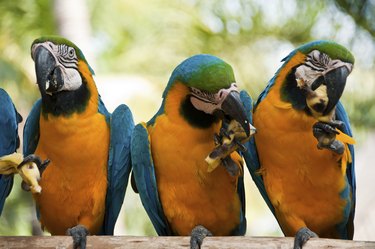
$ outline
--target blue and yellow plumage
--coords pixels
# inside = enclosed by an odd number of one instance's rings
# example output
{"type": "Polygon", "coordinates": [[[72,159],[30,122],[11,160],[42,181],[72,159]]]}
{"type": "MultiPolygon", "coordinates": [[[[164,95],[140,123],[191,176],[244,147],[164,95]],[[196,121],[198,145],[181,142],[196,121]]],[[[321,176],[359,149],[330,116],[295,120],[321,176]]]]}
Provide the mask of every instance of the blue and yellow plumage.
{"type": "Polygon", "coordinates": [[[134,126],[131,112],[127,106],[121,105],[110,115],[100,98],[92,76],[93,72],[78,47],[65,39],[57,37],[43,37],[34,41],[32,48],[32,56],[36,65],[37,81],[42,98],[35,103],[27,119],[24,131],[24,151],[26,155],[34,152],[43,158],[47,158],[52,161],[43,174],[40,184],[43,190],[42,195],[34,195],[40,216],[42,226],[55,235],[64,235],[68,229],[80,225],[86,228],[90,234],[104,234],[111,235],[123,201],[130,171],[130,137],[134,126]]]}
{"type": "Polygon", "coordinates": [[[333,42],[325,41],[317,41],[301,46],[284,59],[284,63],[271,80],[256,102],[253,114],[253,123],[257,128],[257,133],[247,145],[248,149],[244,154],[247,165],[254,181],[267,204],[277,219],[285,235],[294,237],[300,229],[306,227],[321,237],[331,238],[352,239],[353,235],[353,222],[355,206],[355,181],[353,140],[346,135],[352,136],[349,121],[343,106],[338,101],[344,89],[346,78],[353,66],[354,58],[347,49],[333,42]],[[336,136],[334,143],[323,144],[319,149],[317,138],[325,138],[337,134],[333,130],[340,134],[336,136]],[[333,129],[329,132],[321,129],[327,125],[333,129]]]}
{"type": "MultiPolygon", "coordinates": [[[[212,172],[208,172],[208,165],[204,158],[215,148],[214,135],[220,133],[222,122],[216,112],[222,112],[218,103],[223,100],[225,96],[230,95],[235,100],[237,108],[235,117],[249,127],[246,115],[237,90],[231,91],[226,89],[236,89],[234,76],[231,67],[219,58],[209,55],[196,55],[185,60],[174,70],[164,93],[161,107],[157,113],[149,122],[138,124],[134,129],[131,152],[135,183],[143,204],[156,230],[159,235],[189,235],[197,225],[202,225],[215,235],[243,235],[246,230],[243,179],[241,175],[231,176],[224,167],[219,167],[212,172]],[[223,95],[223,99],[218,99],[223,95]]],[[[230,157],[238,166],[242,168],[242,159],[237,152],[233,152],[230,157]]],[[[224,101],[220,106],[225,109],[224,101]]],[[[245,100],[252,102],[250,98],[245,100]]]]}

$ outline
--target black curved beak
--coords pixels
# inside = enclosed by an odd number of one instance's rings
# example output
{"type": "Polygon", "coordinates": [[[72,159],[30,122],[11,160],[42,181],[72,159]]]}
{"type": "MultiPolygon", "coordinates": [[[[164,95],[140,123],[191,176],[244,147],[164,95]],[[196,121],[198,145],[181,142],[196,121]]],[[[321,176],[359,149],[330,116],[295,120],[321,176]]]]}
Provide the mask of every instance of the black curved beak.
{"type": "Polygon", "coordinates": [[[255,133],[255,129],[250,123],[248,118],[247,117],[245,109],[241,100],[239,92],[233,91],[226,96],[221,106],[221,109],[224,113],[225,114],[239,122],[248,136],[249,136],[255,133]]]}
{"type": "Polygon", "coordinates": [[[350,70],[345,66],[344,66],[337,68],[327,73],[324,77],[325,83],[327,87],[328,103],[325,110],[324,109],[323,115],[327,115],[328,114],[334,109],[340,98],[344,90],[346,84],[346,80],[349,74],[350,74],[350,70]]]}
{"type": "Polygon", "coordinates": [[[35,64],[35,68],[36,72],[37,82],[41,91],[45,92],[50,94],[59,90],[63,85],[63,81],[61,71],[56,65],[56,61],[52,53],[42,45],[38,45],[34,52],[33,57],[35,64]]]}

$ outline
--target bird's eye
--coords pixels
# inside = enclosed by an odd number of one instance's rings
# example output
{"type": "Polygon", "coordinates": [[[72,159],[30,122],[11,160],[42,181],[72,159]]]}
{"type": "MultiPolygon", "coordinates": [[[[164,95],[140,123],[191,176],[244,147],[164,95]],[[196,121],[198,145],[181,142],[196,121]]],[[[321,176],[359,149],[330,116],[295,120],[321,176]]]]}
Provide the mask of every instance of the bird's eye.
{"type": "Polygon", "coordinates": [[[71,48],[68,50],[68,54],[70,58],[73,58],[75,56],[75,52],[73,48],[71,48]]]}
{"type": "Polygon", "coordinates": [[[33,169],[33,165],[28,165],[28,169],[33,169]]]}

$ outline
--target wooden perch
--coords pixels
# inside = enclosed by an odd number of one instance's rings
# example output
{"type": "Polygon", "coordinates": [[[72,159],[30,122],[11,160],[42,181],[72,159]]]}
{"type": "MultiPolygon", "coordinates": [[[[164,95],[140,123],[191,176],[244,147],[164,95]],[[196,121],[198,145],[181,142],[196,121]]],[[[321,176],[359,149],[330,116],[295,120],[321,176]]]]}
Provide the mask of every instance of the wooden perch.
{"type": "MultiPolygon", "coordinates": [[[[147,237],[125,236],[88,236],[87,248],[100,249],[104,248],[107,249],[150,249],[154,248],[161,249],[167,248],[180,249],[184,249],[189,248],[189,237],[147,237]]],[[[208,237],[203,241],[202,249],[249,249],[253,248],[262,249],[273,249],[271,248],[290,249],[293,245],[293,238],[273,237],[208,237]]],[[[67,236],[6,236],[0,238],[0,248],[18,248],[37,249],[41,248],[72,249],[72,238],[67,236]]],[[[375,242],[353,241],[326,239],[317,239],[313,238],[307,242],[304,249],[350,249],[369,249],[375,248],[375,242]]]]}

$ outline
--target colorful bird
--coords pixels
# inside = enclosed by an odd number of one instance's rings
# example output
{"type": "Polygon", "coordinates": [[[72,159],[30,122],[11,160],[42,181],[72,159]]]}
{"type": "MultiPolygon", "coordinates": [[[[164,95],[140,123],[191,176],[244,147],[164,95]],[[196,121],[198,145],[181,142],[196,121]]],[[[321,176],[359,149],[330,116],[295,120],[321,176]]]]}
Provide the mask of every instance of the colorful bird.
{"type": "MultiPolygon", "coordinates": [[[[0,88],[0,157],[14,153],[20,145],[18,134],[18,123],[22,122],[22,117],[17,111],[10,97],[5,90],[0,88]]],[[[5,201],[7,197],[10,193],[13,185],[13,174],[5,175],[0,175],[0,216],[4,206],[5,201]]]]}
{"type": "Polygon", "coordinates": [[[255,105],[253,113],[253,123],[257,128],[257,133],[251,141],[246,144],[248,149],[244,154],[248,168],[260,192],[280,224],[282,230],[286,236],[296,236],[294,248],[301,248],[309,238],[314,237],[353,239],[353,222],[355,206],[355,184],[353,140],[347,115],[339,100],[343,92],[347,77],[353,69],[354,57],[347,49],[336,43],[328,41],[315,41],[299,47],[283,59],[284,63],[261,94],[255,105]]]}
{"type": "Polygon", "coordinates": [[[35,64],[37,82],[42,98],[35,103],[27,119],[24,131],[24,153],[27,155],[34,152],[43,158],[48,158],[51,162],[44,172],[39,184],[43,190],[40,195],[33,195],[36,201],[41,223],[52,235],[61,235],[68,234],[73,236],[74,247],[86,248],[86,234],[100,234],[111,235],[124,198],[130,170],[130,138],[134,125],[132,115],[127,106],[121,104],[111,115],[106,109],[98,93],[93,77],[93,72],[80,49],[70,41],[60,37],[43,37],[34,41],[31,48],[31,54],[35,64]]]}
{"type": "MultiPolygon", "coordinates": [[[[231,235],[244,235],[246,227],[243,178],[241,173],[242,169],[242,159],[237,152],[233,152],[227,157],[222,160],[221,166],[211,170],[205,159],[216,147],[215,140],[221,132],[223,118],[237,121],[249,137],[254,131],[247,118],[251,111],[246,112],[239,93],[231,66],[222,60],[212,55],[196,55],[185,60],[174,70],[163,94],[163,99],[160,109],[149,122],[138,124],[135,128],[132,137],[131,156],[133,168],[133,187],[140,195],[141,200],[156,230],[159,235],[191,235],[191,248],[199,248],[205,236],[212,234],[216,236],[231,235]],[[230,165],[238,169],[236,174],[229,170],[230,165]]],[[[252,100],[247,97],[246,101],[252,100]]]]}

